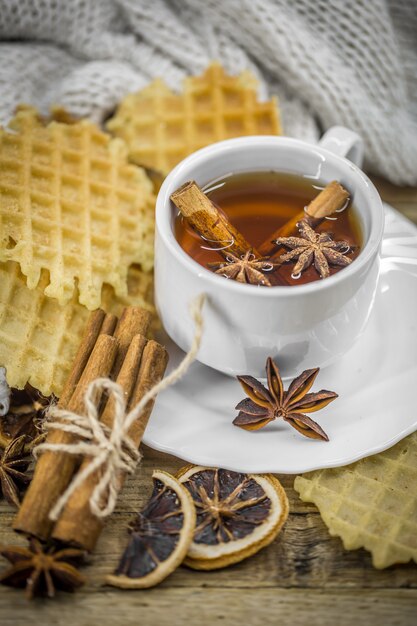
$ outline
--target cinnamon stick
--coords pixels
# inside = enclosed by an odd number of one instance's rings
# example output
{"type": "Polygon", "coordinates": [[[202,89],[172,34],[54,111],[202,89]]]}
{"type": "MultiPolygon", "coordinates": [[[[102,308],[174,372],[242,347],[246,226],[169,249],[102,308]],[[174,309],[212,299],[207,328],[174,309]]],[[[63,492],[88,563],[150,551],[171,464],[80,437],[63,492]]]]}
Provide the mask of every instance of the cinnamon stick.
{"type": "Polygon", "coordinates": [[[99,309],[90,314],[81,342],[75,357],[71,371],[66,381],[62,392],[60,398],[59,406],[65,407],[68,403],[83,372],[99,334],[100,334],[105,316],[104,310],[99,309]]]}
{"type": "Polygon", "coordinates": [[[293,234],[296,229],[297,224],[302,220],[307,220],[310,225],[315,228],[327,217],[331,216],[335,211],[339,210],[349,201],[350,195],[348,191],[337,181],[332,181],[314,198],[304,210],[299,212],[290,220],[278,229],[260,246],[259,250],[262,255],[270,255],[273,251],[273,246],[272,241],[280,237],[287,237],[293,234]]]}
{"type": "MultiPolygon", "coordinates": [[[[101,471],[97,470],[88,477],[85,481],[72,495],[66,504],[52,532],[52,537],[63,542],[82,546],[87,550],[92,551],[103,527],[103,522],[91,513],[89,502],[91,495],[101,476],[101,471]]],[[[139,373],[139,369],[143,353],[147,340],[141,335],[136,335],[131,342],[117,379],[117,383],[123,388],[127,402],[129,401],[139,373]]],[[[101,416],[101,421],[109,428],[113,428],[114,402],[110,397],[101,416]]],[[[92,462],[87,456],[80,466],[79,472],[92,462]]]]}
{"type": "Polygon", "coordinates": [[[151,314],[147,311],[139,307],[133,307],[131,306],[124,309],[115,329],[114,335],[118,340],[118,351],[115,363],[112,372],[112,379],[116,380],[120,371],[130,345],[135,335],[141,335],[145,337],[149,329],[151,321],[151,314]]]}
{"type": "Polygon", "coordinates": [[[307,207],[305,212],[307,216],[316,219],[323,219],[331,215],[336,211],[342,208],[350,198],[349,192],[337,181],[332,181],[311,201],[307,207]]]}
{"type": "MultiPolygon", "coordinates": [[[[163,378],[168,362],[168,354],[165,348],[154,340],[149,340],[144,351],[138,377],[135,388],[133,391],[130,403],[130,410],[139,403],[146,393],[157,383],[163,378]]],[[[138,447],[139,446],[150,417],[155,401],[155,399],[148,403],[140,418],[133,423],[129,436],[138,447]]]]}
{"type": "MultiPolygon", "coordinates": [[[[91,512],[89,501],[92,493],[102,473],[98,471],[91,475],[72,495],[68,501],[53,531],[53,538],[60,541],[81,547],[89,551],[93,551],[105,522],[97,517],[91,512]]],[[[120,372],[118,380],[128,394],[133,388],[132,382],[136,384],[130,399],[130,408],[136,405],[142,398],[146,392],[162,379],[167,365],[168,357],[166,350],[161,345],[154,341],[147,342],[139,359],[137,357],[140,352],[140,337],[136,337],[130,347],[120,372]]],[[[129,436],[135,445],[139,446],[155,401],[151,401],[141,416],[132,426],[129,432],[129,436]]],[[[113,403],[110,398],[100,420],[110,429],[113,425],[113,403]]],[[[120,475],[120,490],[125,479],[125,475],[120,475]]],[[[82,464],[81,468],[85,467],[91,461],[87,458],[82,464]]]]}
{"type": "MultiPolygon", "coordinates": [[[[67,408],[75,413],[84,410],[83,397],[88,384],[98,377],[113,375],[117,377],[128,347],[137,332],[147,333],[151,317],[149,313],[137,307],[126,307],[119,321],[115,315],[109,314],[105,315],[103,311],[99,310],[91,314],[71,371],[58,404],[62,408],[67,408]],[[109,334],[114,332],[116,336],[109,339],[109,334]],[[108,348],[107,354],[100,355],[108,348]],[[101,337],[108,337],[104,341],[101,337]]],[[[52,526],[48,516],[51,508],[67,486],[77,465],[77,459],[69,455],[45,452],[37,463],[34,476],[15,521],[15,529],[44,539],[49,536],[52,526]],[[49,497],[42,497],[42,506],[36,502],[44,487],[49,497]],[[55,477],[51,487],[48,481],[55,477]]],[[[47,436],[47,443],[72,443],[76,440],[72,434],[54,431],[47,436]]]]}
{"type": "Polygon", "coordinates": [[[190,225],[207,243],[224,257],[231,253],[239,257],[244,255],[250,248],[256,256],[260,256],[258,252],[229,221],[225,215],[214,205],[210,199],[201,189],[195,181],[188,181],[173,193],[171,195],[171,200],[190,225]]]}
{"type": "MultiPolygon", "coordinates": [[[[16,531],[26,533],[46,541],[52,529],[52,523],[49,518],[49,512],[68,485],[72,477],[77,461],[75,456],[47,451],[38,459],[33,478],[14,522],[13,527],[16,531]]],[[[113,337],[104,334],[99,335],[87,363],[74,392],[66,407],[72,412],[79,413],[84,409],[84,394],[89,384],[97,378],[109,375],[115,361],[117,350],[117,340],[113,337]]],[[[65,444],[74,442],[77,438],[72,434],[57,430],[49,433],[47,439],[48,443],[65,444]]]]}
{"type": "Polygon", "coordinates": [[[104,318],[100,333],[101,334],[113,335],[118,319],[114,314],[111,314],[107,313],[104,318]]]}

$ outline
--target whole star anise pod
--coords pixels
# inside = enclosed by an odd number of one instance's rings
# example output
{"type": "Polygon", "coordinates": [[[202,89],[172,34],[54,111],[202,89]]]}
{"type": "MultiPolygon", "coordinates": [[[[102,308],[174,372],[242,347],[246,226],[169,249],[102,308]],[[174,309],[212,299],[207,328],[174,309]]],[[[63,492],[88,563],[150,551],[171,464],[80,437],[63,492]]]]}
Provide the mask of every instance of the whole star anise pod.
{"type": "Polygon", "coordinates": [[[20,491],[30,482],[31,477],[26,473],[31,462],[31,457],[25,453],[25,434],[12,440],[7,446],[3,452],[0,451],[0,486],[3,496],[8,503],[18,508],[20,505],[20,491]]]}
{"type": "Polygon", "coordinates": [[[44,546],[36,539],[32,538],[29,542],[29,547],[13,546],[0,546],[0,554],[12,564],[0,576],[0,583],[8,586],[26,589],[27,596],[30,600],[36,595],[46,595],[53,598],[56,590],[72,591],[86,583],[86,578],[73,566],[85,556],[82,550],[69,548],[58,550],[52,545],[44,546]]]}
{"type": "Polygon", "coordinates": [[[314,263],[314,266],[321,278],[325,278],[329,276],[329,265],[342,266],[347,266],[353,261],[345,255],[352,251],[352,246],[346,241],[334,241],[329,233],[317,233],[305,220],[301,220],[297,225],[301,237],[282,237],[278,238],[273,241],[276,245],[287,247],[291,250],[278,258],[282,263],[297,260],[293,270],[294,275],[300,274],[314,263]]]}
{"type": "Polygon", "coordinates": [[[293,380],[286,392],[278,368],[271,358],[268,358],[266,366],[268,389],[252,376],[239,376],[238,380],[249,397],[244,399],[235,408],[240,411],[233,424],[247,430],[256,430],[265,426],[275,419],[281,418],[306,437],[328,441],[328,436],[319,425],[304,413],[310,413],[321,409],[339,396],[335,392],[324,390],[314,393],[308,393],[314,382],[319,372],[319,368],[306,370],[299,376],[293,380]]]}
{"type": "Polygon", "coordinates": [[[21,435],[26,435],[25,449],[29,451],[42,434],[42,423],[45,417],[46,412],[51,403],[55,400],[55,396],[45,397],[31,385],[27,384],[23,390],[11,388],[10,405],[6,414],[0,417],[0,447],[6,447],[11,440],[21,435]]]}
{"type": "Polygon", "coordinates": [[[228,253],[226,260],[218,263],[209,263],[208,266],[214,273],[236,281],[242,283],[266,286],[272,286],[270,281],[264,272],[271,272],[279,263],[273,261],[268,257],[257,258],[253,253],[252,248],[246,252],[244,256],[240,258],[231,253],[228,253]]]}

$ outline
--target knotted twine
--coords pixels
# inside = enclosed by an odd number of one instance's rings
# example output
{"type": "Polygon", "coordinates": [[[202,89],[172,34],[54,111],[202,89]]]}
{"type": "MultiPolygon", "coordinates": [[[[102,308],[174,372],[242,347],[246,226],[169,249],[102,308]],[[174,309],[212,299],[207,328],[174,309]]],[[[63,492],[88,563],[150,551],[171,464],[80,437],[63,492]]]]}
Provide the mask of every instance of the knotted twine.
{"type": "Polygon", "coordinates": [[[120,473],[132,474],[142,457],[128,434],[133,423],[139,419],[148,403],[154,399],[160,392],[175,384],[188,370],[197,355],[201,342],[203,327],[202,309],[206,298],[206,294],[201,294],[190,304],[190,313],[195,325],[194,335],[190,349],[177,367],[167,376],[151,388],[143,397],[140,402],[128,412],[122,387],[108,378],[98,378],[88,385],[84,398],[86,414],[80,415],[56,406],[50,407],[46,424],[46,430],[58,430],[76,435],[80,440],[70,444],[45,442],[37,446],[34,450],[35,457],[46,451],[91,457],[92,461],[77,473],[70,484],[54,505],[49,514],[51,520],[56,521],[71,496],[87,479],[90,475],[100,469],[101,476],[91,495],[89,502],[92,513],[99,518],[105,518],[113,512],[120,487],[120,473]],[[100,422],[98,412],[101,395],[105,390],[113,400],[114,406],[113,426],[111,430],[100,422]]]}

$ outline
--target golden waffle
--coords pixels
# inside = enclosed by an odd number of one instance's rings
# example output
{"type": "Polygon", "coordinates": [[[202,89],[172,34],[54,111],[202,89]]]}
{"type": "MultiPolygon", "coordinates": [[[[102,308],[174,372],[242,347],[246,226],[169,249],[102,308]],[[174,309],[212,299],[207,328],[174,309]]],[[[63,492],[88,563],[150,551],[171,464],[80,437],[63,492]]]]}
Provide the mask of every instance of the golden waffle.
{"type": "Polygon", "coordinates": [[[138,164],[161,171],[165,175],[180,161],[186,156],[196,150],[217,141],[239,136],[250,135],[281,134],[276,98],[260,103],[257,99],[257,80],[248,70],[235,77],[226,75],[221,65],[212,62],[202,76],[185,78],[182,94],[177,95],[171,91],[162,80],[158,79],[139,92],[127,95],[121,103],[114,117],[108,121],[107,128],[116,135],[124,139],[128,146],[130,158],[138,164]]]}
{"type": "Polygon", "coordinates": [[[156,317],[156,311],[153,303],[154,283],[153,272],[144,272],[138,266],[132,265],[128,271],[127,282],[128,296],[118,297],[116,296],[113,289],[105,285],[102,294],[101,307],[107,312],[120,316],[124,307],[129,306],[137,306],[145,309],[149,311],[156,317]]]}
{"type": "Polygon", "coordinates": [[[416,432],[386,451],[359,461],[347,467],[315,471],[296,478],[294,485],[302,500],[315,503],[332,536],[341,536],[345,549],[350,550],[362,547],[372,553],[373,565],[378,569],[387,567],[395,563],[417,560],[417,434],[416,432]]]}
{"type": "MultiPolygon", "coordinates": [[[[28,382],[48,397],[52,392],[59,397],[79,345],[82,334],[90,312],[78,302],[78,293],[75,291],[71,301],[63,306],[55,299],[44,296],[48,282],[46,273],[42,272],[38,285],[35,289],[29,290],[17,262],[0,263],[0,364],[6,367],[8,383],[14,387],[22,388],[28,382]]],[[[128,279],[131,295],[118,299],[111,288],[106,286],[103,291],[103,307],[106,311],[118,314],[124,305],[142,306],[154,312],[151,298],[152,276],[146,275],[138,269],[133,268],[129,272],[128,279]]]]}
{"type": "Polygon", "coordinates": [[[79,301],[90,309],[99,308],[103,283],[110,284],[119,296],[127,295],[127,271],[131,263],[140,263],[146,272],[153,266],[153,233],[154,225],[152,184],[142,169],[127,163],[126,148],[121,140],[111,139],[87,119],[71,124],[54,121],[44,126],[36,111],[29,108],[21,108],[10,124],[10,130],[0,130],[0,261],[17,260],[31,290],[42,283],[46,296],[57,298],[61,305],[71,301],[78,285],[79,301]],[[49,272],[49,279],[41,278],[42,270],[49,272]]]}

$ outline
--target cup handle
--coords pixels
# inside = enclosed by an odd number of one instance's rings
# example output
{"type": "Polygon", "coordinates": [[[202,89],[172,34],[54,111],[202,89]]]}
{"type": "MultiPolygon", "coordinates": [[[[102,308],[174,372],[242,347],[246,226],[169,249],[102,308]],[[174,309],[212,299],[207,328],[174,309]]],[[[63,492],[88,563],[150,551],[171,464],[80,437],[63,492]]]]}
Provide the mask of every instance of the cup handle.
{"type": "Polygon", "coordinates": [[[347,158],[359,167],[362,167],[364,152],[364,142],[360,135],[349,129],[342,126],[334,126],[325,132],[319,142],[319,146],[328,150],[339,156],[347,158]]]}

